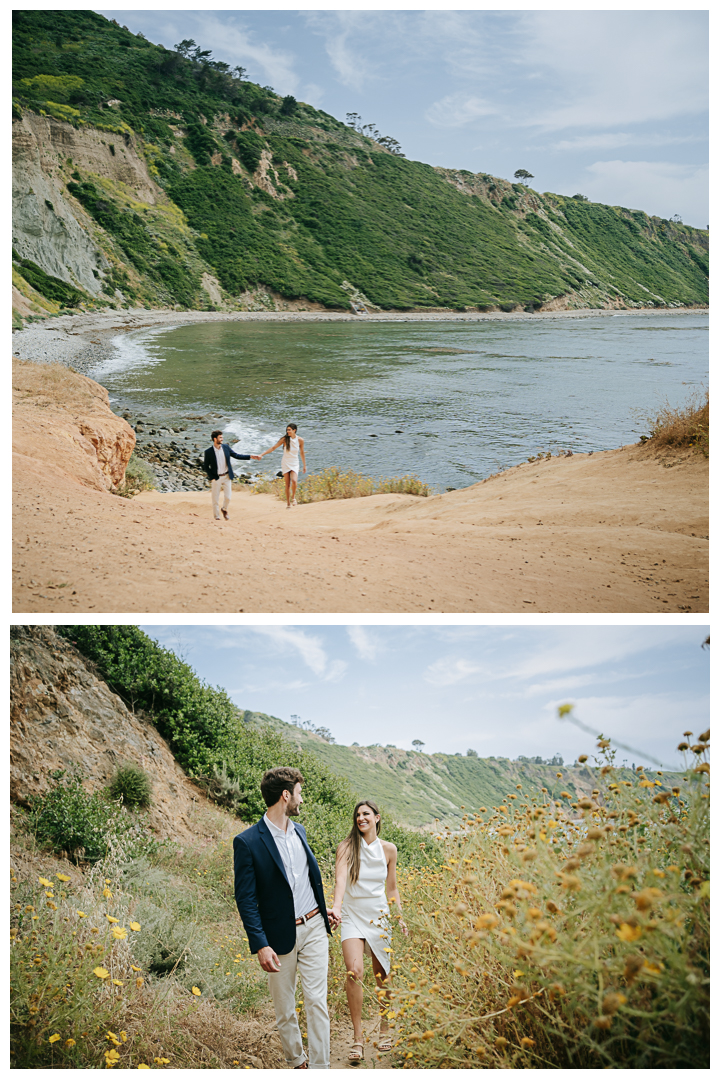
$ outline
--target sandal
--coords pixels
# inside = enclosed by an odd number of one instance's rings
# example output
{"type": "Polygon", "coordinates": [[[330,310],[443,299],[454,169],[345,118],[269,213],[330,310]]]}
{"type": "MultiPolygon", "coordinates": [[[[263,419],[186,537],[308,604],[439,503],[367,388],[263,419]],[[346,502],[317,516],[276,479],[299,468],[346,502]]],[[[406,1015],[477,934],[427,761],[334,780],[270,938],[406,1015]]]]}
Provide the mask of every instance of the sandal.
{"type": "Polygon", "coordinates": [[[377,1049],[379,1053],[386,1053],[392,1050],[393,1043],[390,1035],[382,1035],[379,1041],[377,1049]]]}
{"type": "Polygon", "coordinates": [[[348,1056],[349,1063],[354,1066],[364,1059],[364,1048],[363,1043],[357,1042],[352,1044],[352,1046],[348,1056]]]}

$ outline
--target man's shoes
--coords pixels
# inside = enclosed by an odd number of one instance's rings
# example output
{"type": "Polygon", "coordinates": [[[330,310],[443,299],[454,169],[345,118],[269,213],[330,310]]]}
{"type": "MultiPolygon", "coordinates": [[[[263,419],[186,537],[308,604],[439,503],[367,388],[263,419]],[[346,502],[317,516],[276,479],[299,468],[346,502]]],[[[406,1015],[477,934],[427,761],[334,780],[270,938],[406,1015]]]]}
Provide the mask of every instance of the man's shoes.
{"type": "Polygon", "coordinates": [[[308,1065],[307,1061],[300,1065],[293,1068],[297,1069],[307,1069],[308,1065]]]}
{"type": "Polygon", "coordinates": [[[225,520],[229,520],[229,515],[226,509],[225,508],[221,508],[221,510],[222,514],[225,519],[225,520]]]}

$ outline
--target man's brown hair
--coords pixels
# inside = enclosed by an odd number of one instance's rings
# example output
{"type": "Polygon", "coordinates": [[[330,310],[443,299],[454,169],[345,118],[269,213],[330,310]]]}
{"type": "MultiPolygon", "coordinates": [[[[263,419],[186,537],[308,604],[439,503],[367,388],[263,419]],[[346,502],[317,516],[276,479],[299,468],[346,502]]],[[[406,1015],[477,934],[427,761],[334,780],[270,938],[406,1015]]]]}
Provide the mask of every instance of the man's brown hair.
{"type": "Polygon", "coordinates": [[[222,430],[218,429],[217,429],[213,431],[212,430],[211,437],[213,441],[219,436],[223,434],[222,430]]]}
{"type": "Polygon", "coordinates": [[[262,778],[260,786],[263,799],[268,807],[275,805],[281,797],[283,791],[287,790],[292,794],[296,784],[305,782],[303,776],[299,770],[289,767],[275,767],[265,772],[262,778]]]}

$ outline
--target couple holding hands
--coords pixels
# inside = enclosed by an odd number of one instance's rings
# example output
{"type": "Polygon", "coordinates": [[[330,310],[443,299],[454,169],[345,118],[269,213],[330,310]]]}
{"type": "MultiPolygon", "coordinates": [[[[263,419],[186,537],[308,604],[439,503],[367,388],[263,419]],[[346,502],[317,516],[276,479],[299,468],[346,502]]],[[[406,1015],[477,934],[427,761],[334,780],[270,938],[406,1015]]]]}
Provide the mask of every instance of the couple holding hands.
{"type": "Polygon", "coordinates": [[[229,506],[234,475],[230,458],[241,460],[259,460],[283,445],[284,449],[281,464],[281,471],[284,477],[287,508],[297,505],[295,497],[299,472],[299,457],[302,457],[303,471],[306,472],[304,440],[297,435],[297,424],[291,423],[286,426],[286,434],[280,438],[276,444],[261,454],[239,454],[223,442],[223,432],[218,429],[211,433],[212,444],[204,453],[203,468],[211,483],[213,512],[216,520],[220,519],[221,513],[225,520],[229,520],[229,506]],[[223,498],[223,506],[219,506],[221,494],[223,498]]]}
{"type": "MultiPolygon", "coordinates": [[[[234,838],[235,898],[251,949],[268,975],[280,1039],[289,1068],[329,1068],[330,1024],[327,1003],[328,935],[340,925],[343,956],[347,970],[346,990],[354,1031],[354,1041],[348,1057],[352,1065],[363,1060],[362,1005],[363,955],[369,954],[378,991],[382,989],[379,1052],[392,1049],[387,1018],[391,936],[388,900],[400,913],[400,899],[396,880],[397,848],[380,838],[380,814],[374,803],[366,799],[354,807],[352,829],[337,851],[333,908],[327,912],[319,866],[306,840],[305,827],[291,820],[299,814],[303,776],[296,768],[278,767],[265,772],[260,785],[267,811],[260,821],[234,838]],[[295,991],[298,972],[301,977],[307,1024],[309,1062],[304,1051],[296,1012],[295,991]]],[[[400,929],[407,935],[407,925],[400,919],[400,929]]]]}

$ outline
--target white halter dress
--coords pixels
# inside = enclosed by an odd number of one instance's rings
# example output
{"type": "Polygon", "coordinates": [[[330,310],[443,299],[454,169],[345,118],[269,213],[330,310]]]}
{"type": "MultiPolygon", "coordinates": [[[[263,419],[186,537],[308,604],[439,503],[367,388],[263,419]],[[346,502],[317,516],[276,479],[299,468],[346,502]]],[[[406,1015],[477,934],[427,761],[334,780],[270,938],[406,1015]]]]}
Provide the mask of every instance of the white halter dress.
{"type": "Polygon", "coordinates": [[[391,946],[391,934],[388,905],[385,890],[387,874],[387,864],[381,840],[377,838],[370,846],[362,838],[360,844],[360,873],[357,881],[352,885],[348,883],[342,904],[341,941],[352,938],[364,939],[364,952],[368,955],[374,954],[387,974],[390,969],[390,952],[383,951],[391,946]]]}
{"type": "Polygon", "coordinates": [[[299,438],[296,436],[290,438],[290,449],[284,449],[281,462],[281,470],[283,474],[292,471],[299,475],[299,438]]]}

